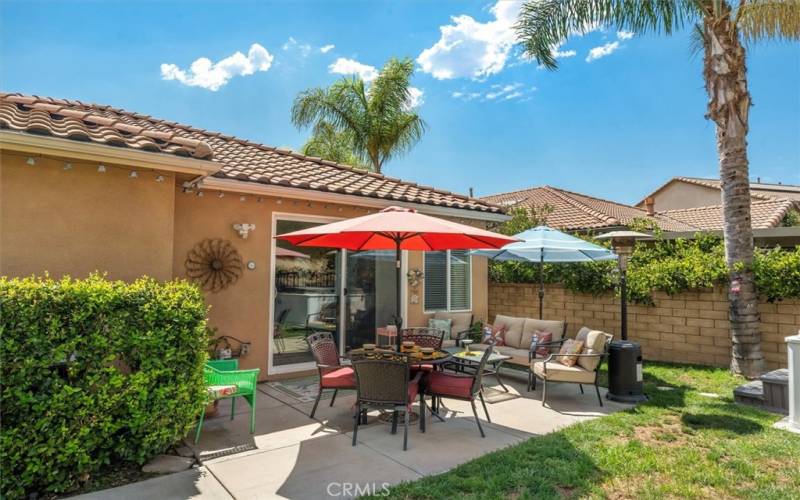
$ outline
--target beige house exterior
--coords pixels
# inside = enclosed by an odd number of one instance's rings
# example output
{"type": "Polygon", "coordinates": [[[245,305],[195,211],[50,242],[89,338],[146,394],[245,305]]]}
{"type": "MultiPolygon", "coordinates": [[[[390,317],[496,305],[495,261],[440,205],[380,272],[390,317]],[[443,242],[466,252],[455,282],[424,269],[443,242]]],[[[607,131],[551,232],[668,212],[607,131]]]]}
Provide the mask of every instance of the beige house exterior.
{"type": "MultiPolygon", "coordinates": [[[[200,241],[217,238],[228,242],[240,254],[243,265],[239,279],[224,289],[205,293],[210,323],[219,332],[250,344],[250,352],[239,361],[243,368],[260,368],[262,380],[308,370],[308,363],[275,366],[275,265],[277,220],[318,223],[363,215],[391,205],[411,206],[422,212],[480,226],[507,219],[499,207],[463,196],[352,169],[345,166],[103,106],[2,93],[0,113],[0,275],[11,277],[42,275],[83,277],[98,270],[110,278],[129,281],[145,275],[161,280],[186,277],[186,256],[200,241]],[[256,226],[244,237],[232,226],[251,223],[256,226]]],[[[471,311],[476,320],[487,320],[487,264],[484,258],[472,257],[470,272],[471,311]]],[[[424,311],[423,283],[414,288],[404,283],[402,296],[406,326],[425,326],[431,311],[424,311]]],[[[338,273],[331,294],[344,299],[344,255],[329,253],[338,273]]],[[[404,271],[423,268],[423,252],[404,252],[404,271]]],[[[339,317],[338,335],[346,335],[343,317],[339,317]]]]}

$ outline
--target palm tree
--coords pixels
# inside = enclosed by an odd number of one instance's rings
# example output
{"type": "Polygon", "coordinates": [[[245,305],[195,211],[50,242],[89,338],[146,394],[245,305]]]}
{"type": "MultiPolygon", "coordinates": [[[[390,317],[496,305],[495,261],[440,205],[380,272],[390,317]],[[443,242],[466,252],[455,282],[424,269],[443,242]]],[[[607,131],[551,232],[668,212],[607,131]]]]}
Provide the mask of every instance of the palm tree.
{"type": "Polygon", "coordinates": [[[753,272],[753,240],[750,211],[750,197],[747,150],[748,115],[751,102],[747,84],[744,43],[773,39],[800,40],[800,0],[739,0],[732,4],[731,0],[531,0],[523,6],[515,30],[527,54],[548,69],[556,69],[554,50],[572,34],[583,32],[590,26],[611,26],[641,34],[662,32],[668,35],[688,24],[694,24],[695,41],[701,44],[704,54],[703,76],[709,98],[706,116],[715,122],[722,195],[726,263],[729,269],[729,313],[732,341],[732,371],[752,378],[760,374],[764,367],[760,341],[758,305],[753,272]]]}
{"type": "Polygon", "coordinates": [[[324,120],[315,124],[313,134],[301,148],[301,153],[352,166],[361,169],[370,169],[353,153],[354,149],[352,134],[347,131],[340,132],[336,130],[334,126],[324,120]]]}
{"type": "Polygon", "coordinates": [[[410,105],[411,99],[409,80],[413,72],[413,62],[409,59],[391,59],[384,66],[375,80],[368,85],[359,77],[342,78],[327,89],[314,88],[301,92],[294,101],[292,112],[292,122],[299,127],[315,126],[315,133],[327,127],[339,134],[346,134],[352,139],[352,154],[379,174],[385,162],[408,151],[421,139],[426,127],[424,122],[410,105]]]}

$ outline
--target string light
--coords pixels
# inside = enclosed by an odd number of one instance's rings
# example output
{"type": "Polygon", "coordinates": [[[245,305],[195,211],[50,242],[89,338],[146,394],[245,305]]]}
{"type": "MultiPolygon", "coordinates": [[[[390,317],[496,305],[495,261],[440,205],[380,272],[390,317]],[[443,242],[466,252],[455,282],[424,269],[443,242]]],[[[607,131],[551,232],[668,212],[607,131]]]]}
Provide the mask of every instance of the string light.
{"type": "Polygon", "coordinates": [[[163,182],[165,178],[164,177],[163,175],[158,175],[155,179],[156,182],[163,182]]]}
{"type": "Polygon", "coordinates": [[[343,209],[342,207],[338,207],[337,211],[340,212],[344,211],[343,210],[343,209]]]}
{"type": "Polygon", "coordinates": [[[36,165],[36,160],[34,157],[30,156],[29,156],[26,161],[27,165],[32,166],[36,165]]]}
{"type": "Polygon", "coordinates": [[[132,178],[138,178],[138,174],[137,171],[134,170],[130,172],[129,177],[132,178]]]}
{"type": "Polygon", "coordinates": [[[246,201],[246,197],[244,196],[240,196],[240,202],[242,202],[246,201]]]}
{"type": "Polygon", "coordinates": [[[278,199],[276,202],[276,204],[280,205],[281,203],[282,205],[283,201],[282,199],[278,199]]]}
{"type": "Polygon", "coordinates": [[[222,198],[224,197],[224,193],[220,191],[218,194],[218,198],[222,198]]]}
{"type": "Polygon", "coordinates": [[[101,164],[99,164],[97,168],[97,172],[100,173],[104,173],[106,172],[106,168],[105,165],[101,164]]]}
{"type": "Polygon", "coordinates": [[[198,190],[197,193],[197,197],[201,197],[201,199],[204,195],[204,193],[203,192],[198,190]]]}
{"type": "Polygon", "coordinates": [[[72,169],[73,168],[71,163],[67,162],[65,162],[63,166],[63,170],[67,171],[72,169]]]}

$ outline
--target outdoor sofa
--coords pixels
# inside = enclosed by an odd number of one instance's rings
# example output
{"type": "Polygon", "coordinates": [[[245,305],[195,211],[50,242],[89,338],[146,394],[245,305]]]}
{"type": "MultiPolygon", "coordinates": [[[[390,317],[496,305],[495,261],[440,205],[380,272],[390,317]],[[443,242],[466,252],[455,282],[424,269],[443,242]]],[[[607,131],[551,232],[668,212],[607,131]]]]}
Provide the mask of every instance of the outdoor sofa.
{"type": "MultiPolygon", "coordinates": [[[[541,343],[537,344],[537,348],[543,348],[551,352],[557,352],[565,337],[567,325],[566,321],[548,320],[507,316],[497,314],[493,326],[506,328],[503,334],[504,346],[494,345],[494,352],[512,357],[506,362],[527,368],[534,357],[534,352],[531,347],[533,336],[537,331],[550,333],[553,339],[545,345],[541,343]]],[[[475,343],[470,346],[470,350],[485,350],[489,344],[475,343]]]]}

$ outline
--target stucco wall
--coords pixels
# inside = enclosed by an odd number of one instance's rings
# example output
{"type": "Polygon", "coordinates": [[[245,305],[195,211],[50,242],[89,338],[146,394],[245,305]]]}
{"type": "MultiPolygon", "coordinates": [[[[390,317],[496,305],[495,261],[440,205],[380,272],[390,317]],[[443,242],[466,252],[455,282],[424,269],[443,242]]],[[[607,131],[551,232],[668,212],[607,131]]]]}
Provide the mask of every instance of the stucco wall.
{"type": "MultiPolygon", "coordinates": [[[[106,173],[98,173],[96,164],[74,161],[70,170],[63,169],[66,160],[38,158],[35,166],[26,165],[27,156],[3,151],[0,164],[0,274],[14,277],[47,272],[56,277],[66,274],[81,278],[94,271],[107,272],[109,278],[131,281],[145,274],[160,280],[185,277],[185,259],[190,249],[205,238],[221,238],[230,241],[240,253],[244,262],[254,261],[255,270],[246,269],[236,284],[217,293],[205,292],[206,302],[210,306],[209,323],[220,332],[253,344],[251,353],[240,360],[242,368],[261,368],[261,379],[266,378],[269,347],[269,313],[272,306],[271,272],[272,220],[274,212],[341,218],[361,216],[367,213],[364,207],[246,195],[242,202],[238,193],[227,193],[221,198],[211,191],[200,197],[193,193],[183,193],[173,175],[162,172],[166,180],[156,183],[154,171],[140,171],[136,179],[129,176],[132,167],[107,165],[106,173]],[[253,223],[257,227],[243,240],[232,227],[233,223],[253,223]]],[[[487,279],[485,258],[475,258],[472,263],[473,307],[477,318],[485,318],[487,307],[487,279]]],[[[420,304],[408,304],[408,324],[413,327],[428,324],[422,309],[420,286],[420,304]]],[[[408,267],[422,267],[422,252],[412,252],[408,258],[408,267]]]]}
{"type": "MultiPolygon", "coordinates": [[[[659,211],[716,205],[721,204],[721,194],[719,190],[683,182],[673,182],[660,191],[654,197],[655,201],[654,210],[659,211]]],[[[640,208],[645,208],[642,204],[640,208]]]]}
{"type": "Polygon", "coordinates": [[[64,160],[37,157],[35,166],[26,165],[27,157],[4,151],[0,153],[0,274],[11,276],[41,275],[46,271],[56,278],[66,274],[81,278],[96,270],[108,273],[108,278],[131,280],[146,274],[162,281],[172,276],[172,252],[174,177],[165,174],[165,182],[155,182],[155,173],[141,172],[139,178],[129,178],[129,171],[108,165],[106,173],[97,173],[97,165],[74,161],[72,169],[64,170],[64,160]]]}
{"type": "MultiPolygon", "coordinates": [[[[728,316],[728,302],[723,288],[670,295],[662,292],[654,292],[654,306],[628,305],[628,338],[640,342],[645,359],[722,366],[729,366],[731,345],[728,316]]],[[[559,285],[547,285],[543,312],[546,319],[567,320],[568,334],[572,338],[583,325],[613,333],[618,340],[620,333],[620,301],[610,294],[596,296],[572,293],[559,285]]],[[[791,299],[775,304],[764,301],[760,303],[762,346],[767,368],[787,367],[786,336],[797,334],[800,329],[800,299],[791,299]]],[[[538,318],[538,286],[527,284],[493,284],[489,285],[489,314],[492,319],[498,314],[538,318]]]]}

